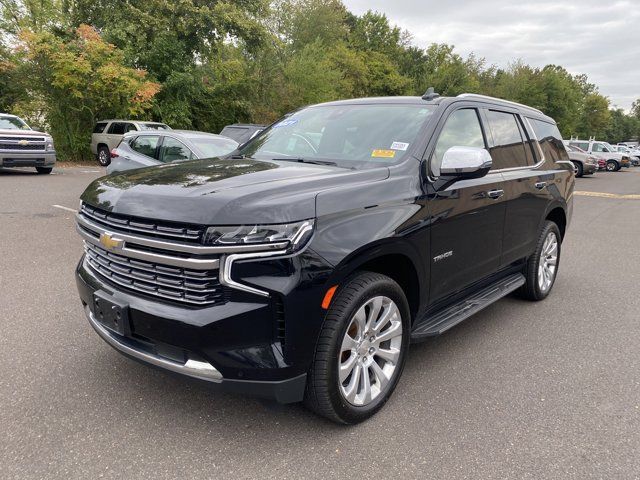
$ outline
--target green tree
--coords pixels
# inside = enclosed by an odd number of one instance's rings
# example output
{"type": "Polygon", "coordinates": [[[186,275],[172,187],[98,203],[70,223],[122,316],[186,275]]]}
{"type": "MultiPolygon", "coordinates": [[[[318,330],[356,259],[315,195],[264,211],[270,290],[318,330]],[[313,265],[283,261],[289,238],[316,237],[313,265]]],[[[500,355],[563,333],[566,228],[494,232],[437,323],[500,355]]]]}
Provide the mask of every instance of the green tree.
{"type": "Polygon", "coordinates": [[[91,27],[84,25],[79,27],[71,39],[66,41],[50,33],[23,32],[21,37],[23,53],[20,74],[29,79],[29,87],[35,97],[43,99],[47,106],[46,122],[57,144],[57,148],[65,159],[87,159],[90,155],[88,149],[92,127],[96,118],[116,116],[136,117],[143,114],[151,107],[152,99],[159,89],[159,84],[146,80],[146,72],[122,66],[123,54],[113,46],[103,41],[99,34],[91,27]]]}

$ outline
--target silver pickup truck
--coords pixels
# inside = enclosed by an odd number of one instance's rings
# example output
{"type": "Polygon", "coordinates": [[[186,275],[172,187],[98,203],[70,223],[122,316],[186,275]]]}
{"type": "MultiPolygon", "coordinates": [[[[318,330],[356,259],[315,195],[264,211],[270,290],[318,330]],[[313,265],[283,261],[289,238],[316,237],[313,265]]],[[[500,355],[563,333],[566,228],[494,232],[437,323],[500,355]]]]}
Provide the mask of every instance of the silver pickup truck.
{"type": "Polygon", "coordinates": [[[56,154],[52,137],[48,134],[32,130],[23,120],[16,116],[0,113],[0,167],[35,167],[38,173],[47,175],[51,172],[56,161],[56,154]]]}

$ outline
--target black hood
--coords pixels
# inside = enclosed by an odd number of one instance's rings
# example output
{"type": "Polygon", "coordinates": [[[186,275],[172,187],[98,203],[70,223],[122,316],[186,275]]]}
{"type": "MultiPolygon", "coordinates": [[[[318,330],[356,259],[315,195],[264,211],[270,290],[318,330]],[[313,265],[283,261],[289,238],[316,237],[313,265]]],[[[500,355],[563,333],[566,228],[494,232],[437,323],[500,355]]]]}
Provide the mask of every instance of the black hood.
{"type": "Polygon", "coordinates": [[[90,184],[81,197],[83,201],[100,208],[117,213],[147,218],[207,225],[221,225],[289,222],[316,217],[315,198],[320,191],[351,183],[374,182],[388,177],[388,170],[384,168],[356,171],[337,167],[289,162],[272,162],[268,161],[207,159],[133,170],[101,178],[90,184]]]}

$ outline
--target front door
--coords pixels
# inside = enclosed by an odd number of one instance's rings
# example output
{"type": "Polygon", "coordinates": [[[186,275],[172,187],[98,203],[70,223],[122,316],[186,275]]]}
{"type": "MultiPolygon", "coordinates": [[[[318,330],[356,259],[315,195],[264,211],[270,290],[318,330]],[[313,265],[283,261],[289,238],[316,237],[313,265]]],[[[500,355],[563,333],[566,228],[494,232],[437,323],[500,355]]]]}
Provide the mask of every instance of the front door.
{"type": "MultiPolygon", "coordinates": [[[[502,249],[502,242],[505,211],[505,200],[502,175],[498,172],[489,172],[485,177],[458,181],[447,187],[436,191],[430,197],[430,210],[432,214],[431,237],[431,249],[430,304],[436,303],[458,292],[498,270],[502,249]]],[[[459,108],[449,114],[442,126],[429,159],[430,176],[435,180],[432,185],[437,187],[440,166],[444,153],[453,146],[463,146],[487,148],[487,140],[480,121],[479,112],[474,108],[459,108]]]]}

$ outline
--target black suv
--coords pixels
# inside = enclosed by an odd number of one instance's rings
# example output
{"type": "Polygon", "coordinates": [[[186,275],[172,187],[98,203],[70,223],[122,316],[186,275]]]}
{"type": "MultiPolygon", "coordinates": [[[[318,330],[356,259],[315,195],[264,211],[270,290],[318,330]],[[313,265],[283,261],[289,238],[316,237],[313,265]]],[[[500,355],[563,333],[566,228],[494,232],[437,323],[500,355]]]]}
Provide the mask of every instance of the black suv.
{"type": "Polygon", "coordinates": [[[131,358],[243,393],[265,396],[284,403],[304,401],[311,409],[337,422],[356,423],[373,415],[389,398],[401,375],[409,344],[443,332],[516,289],[525,299],[542,300],[549,294],[557,274],[562,242],[572,211],[573,169],[554,121],[536,109],[471,93],[445,99],[430,91],[422,97],[393,97],[340,101],[302,108],[269,127],[230,156],[135,170],[95,180],[84,192],[76,223],[86,251],[77,268],[77,287],[90,324],[107,343],[131,358]]]}

